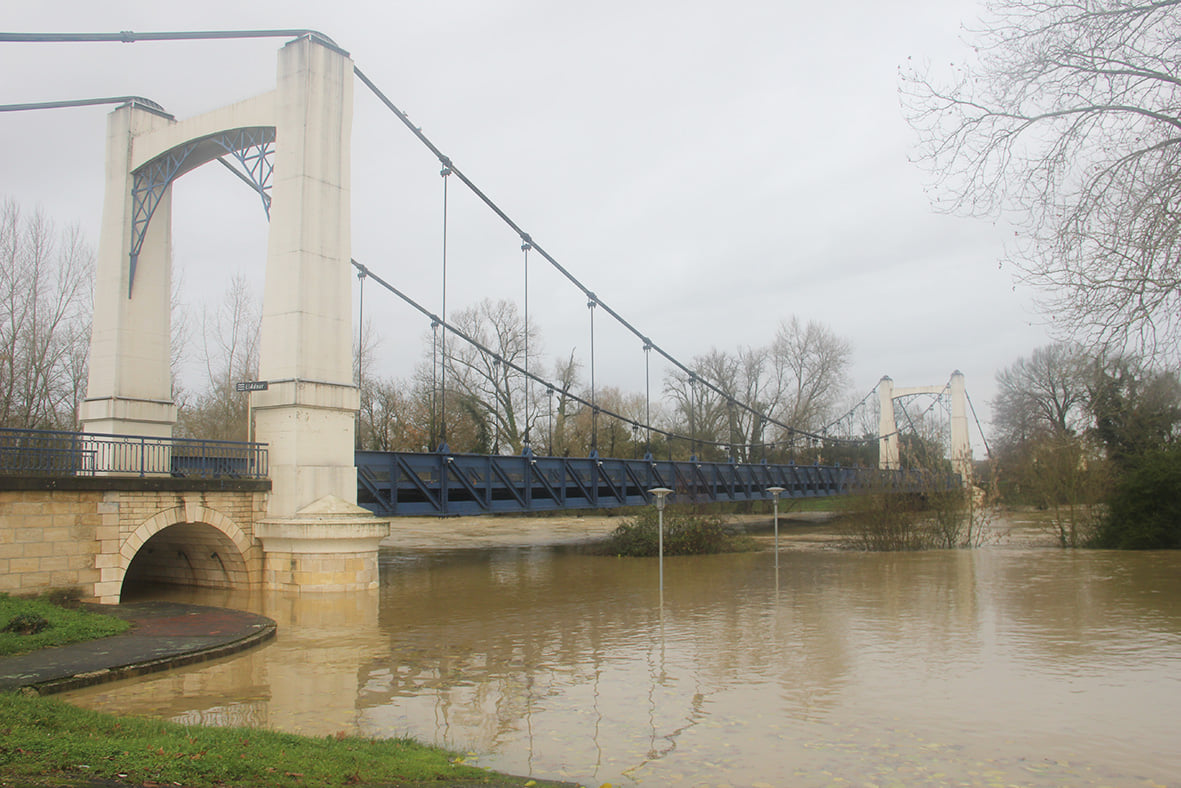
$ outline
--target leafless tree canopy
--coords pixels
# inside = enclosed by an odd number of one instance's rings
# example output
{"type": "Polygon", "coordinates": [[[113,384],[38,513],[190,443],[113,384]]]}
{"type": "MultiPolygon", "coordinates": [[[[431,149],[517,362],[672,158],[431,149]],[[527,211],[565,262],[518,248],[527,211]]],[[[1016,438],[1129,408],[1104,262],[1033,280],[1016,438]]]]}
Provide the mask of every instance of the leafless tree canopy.
{"type": "Polygon", "coordinates": [[[838,336],[828,327],[815,321],[802,325],[794,315],[790,320],[780,322],[771,352],[775,367],[777,380],[781,381],[785,389],[781,419],[796,429],[819,431],[831,416],[834,407],[849,383],[848,374],[852,349],[848,341],[838,336]]]}
{"type": "Polygon", "coordinates": [[[817,321],[804,324],[795,317],[780,322],[775,338],[767,347],[744,347],[733,353],[715,349],[693,360],[694,376],[712,387],[693,381],[681,372],[670,373],[665,382],[665,392],[674,404],[677,422],[696,440],[733,445],[744,459],[754,458],[760,443],[790,443],[792,436],[777,426],[767,430],[771,420],[785,423],[796,430],[819,432],[847,388],[851,349],[848,342],[817,321]]]}
{"type": "Polygon", "coordinates": [[[1023,357],[997,373],[998,398],[994,404],[994,421],[1000,433],[999,441],[1002,446],[1019,446],[1040,437],[1052,437],[1077,434],[1085,428],[1088,389],[1092,376],[1092,362],[1077,346],[1060,343],[1036,349],[1029,358],[1023,357]]]}
{"type": "Polygon", "coordinates": [[[180,410],[178,434],[207,439],[246,440],[247,436],[248,394],[236,391],[236,382],[257,379],[259,356],[260,302],[243,276],[235,275],[225,290],[221,303],[213,310],[206,309],[202,314],[201,329],[201,354],[205,370],[204,390],[189,403],[184,403],[180,410]]]}
{"type": "Polygon", "coordinates": [[[1093,347],[1116,351],[1131,345],[1143,353],[1176,360],[1181,333],[1181,236],[1178,223],[1181,193],[1181,0],[992,0],[984,21],[968,32],[973,51],[968,63],[952,64],[953,74],[941,77],[923,66],[902,71],[902,101],[910,122],[921,137],[921,160],[935,176],[935,203],[944,209],[976,214],[1013,211],[1021,227],[1010,256],[1022,279],[1044,291],[1043,306],[1065,334],[1093,347]]]}
{"type": "Polygon", "coordinates": [[[0,426],[34,428],[75,429],[77,409],[85,393],[89,339],[93,253],[83,241],[77,228],[60,234],[40,211],[25,217],[15,201],[7,200],[0,204],[0,426]]]}
{"type": "Polygon", "coordinates": [[[539,417],[538,398],[540,393],[532,386],[526,386],[525,376],[500,359],[525,369],[526,329],[531,332],[528,348],[530,364],[535,370],[540,359],[540,344],[533,326],[527,328],[514,302],[502,300],[485,299],[476,305],[460,311],[451,318],[454,325],[465,334],[491,350],[495,356],[465,342],[453,340],[448,342],[446,360],[448,390],[453,390],[483,408],[492,430],[493,452],[505,448],[515,454],[522,450],[526,430],[535,426],[539,417]],[[525,419],[525,396],[531,397],[527,423],[525,419]]]}

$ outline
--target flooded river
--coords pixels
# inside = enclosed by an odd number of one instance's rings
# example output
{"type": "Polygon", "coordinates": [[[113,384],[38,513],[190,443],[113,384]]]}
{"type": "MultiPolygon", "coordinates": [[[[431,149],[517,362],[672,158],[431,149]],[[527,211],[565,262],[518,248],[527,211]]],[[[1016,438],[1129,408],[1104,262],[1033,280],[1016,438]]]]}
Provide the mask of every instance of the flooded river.
{"type": "Polygon", "coordinates": [[[405,735],[465,752],[479,765],[513,773],[599,784],[660,786],[967,785],[1181,785],[1181,553],[1067,551],[1009,544],[968,551],[872,554],[795,546],[787,537],[777,565],[772,551],[665,560],[662,601],[655,560],[589,556],[562,545],[483,544],[477,549],[448,549],[428,539],[383,553],[381,591],[347,597],[238,596],[208,592],[185,597],[202,603],[249,607],[279,621],[279,637],[267,646],[222,661],[71,693],[65,698],[82,706],[204,724],[242,724],[310,734],[405,735]]]}

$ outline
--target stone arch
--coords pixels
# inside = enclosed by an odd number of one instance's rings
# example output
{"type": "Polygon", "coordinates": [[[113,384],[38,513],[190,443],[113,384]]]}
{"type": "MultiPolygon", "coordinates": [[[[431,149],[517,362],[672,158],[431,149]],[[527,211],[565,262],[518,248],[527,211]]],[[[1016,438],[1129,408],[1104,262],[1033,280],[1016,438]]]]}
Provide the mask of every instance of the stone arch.
{"type": "Polygon", "coordinates": [[[120,589],[135,574],[142,580],[212,588],[254,588],[259,584],[258,550],[246,532],[227,516],[217,510],[195,503],[188,503],[158,513],[142,523],[125,539],[120,547],[118,562],[120,589]],[[148,557],[157,547],[163,548],[161,558],[148,557]],[[139,573],[132,573],[133,563],[140,567],[139,573]]]}

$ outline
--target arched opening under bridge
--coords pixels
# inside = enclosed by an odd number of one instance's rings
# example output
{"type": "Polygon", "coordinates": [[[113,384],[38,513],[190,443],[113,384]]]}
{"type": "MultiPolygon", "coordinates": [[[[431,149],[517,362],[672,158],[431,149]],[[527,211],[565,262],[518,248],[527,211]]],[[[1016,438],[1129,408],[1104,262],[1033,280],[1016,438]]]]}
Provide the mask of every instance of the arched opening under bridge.
{"type": "Polygon", "coordinates": [[[135,554],[126,570],[120,598],[148,596],[155,587],[182,587],[215,589],[244,588],[249,585],[250,577],[245,557],[231,538],[213,526],[205,523],[179,523],[167,527],[150,537],[135,554]]]}

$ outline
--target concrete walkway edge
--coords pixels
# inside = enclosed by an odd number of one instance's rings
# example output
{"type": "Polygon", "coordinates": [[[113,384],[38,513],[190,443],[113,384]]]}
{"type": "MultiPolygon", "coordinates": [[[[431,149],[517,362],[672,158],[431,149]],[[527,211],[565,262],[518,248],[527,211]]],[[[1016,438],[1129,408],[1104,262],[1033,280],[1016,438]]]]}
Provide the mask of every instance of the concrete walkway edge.
{"type": "Polygon", "coordinates": [[[231,655],[266,642],[276,635],[276,623],[269,618],[242,611],[165,602],[145,602],[116,606],[95,606],[95,611],[128,619],[133,625],[127,632],[106,638],[44,649],[21,655],[0,658],[0,691],[22,690],[47,695],[184,666],[231,655]]]}

